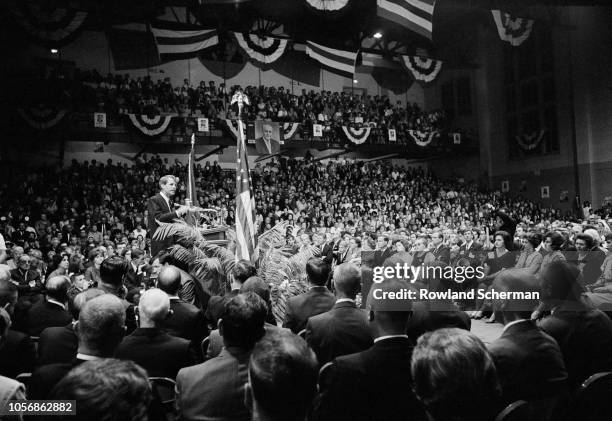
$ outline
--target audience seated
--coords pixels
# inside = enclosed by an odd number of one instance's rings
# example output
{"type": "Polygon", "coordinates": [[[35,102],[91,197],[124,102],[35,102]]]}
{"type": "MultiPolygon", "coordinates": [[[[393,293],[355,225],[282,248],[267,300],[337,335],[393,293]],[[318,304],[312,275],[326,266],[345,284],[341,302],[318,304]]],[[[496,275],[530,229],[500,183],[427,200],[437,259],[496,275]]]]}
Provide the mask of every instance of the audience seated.
{"type": "Polygon", "coordinates": [[[74,327],[78,321],[80,312],[87,301],[104,294],[102,290],[95,288],[90,288],[76,295],[69,303],[69,307],[73,321],[65,326],[57,327],[48,327],[41,332],[38,343],[38,365],[43,365],[57,363],[70,363],[76,357],[78,346],[78,337],[74,327]]]}
{"type": "Polygon", "coordinates": [[[148,380],[146,372],[132,361],[124,361],[108,358],[102,358],[84,362],[71,369],[58,383],[51,392],[50,399],[75,401],[76,410],[74,415],[61,415],[53,418],[61,420],[84,421],[122,420],[127,421],[149,421],[148,411],[152,396],[151,387],[148,380]]]}
{"type": "Polygon", "coordinates": [[[501,410],[500,399],[501,391],[494,362],[483,343],[473,334],[457,328],[446,328],[426,333],[420,337],[412,354],[411,369],[415,392],[419,399],[425,406],[433,421],[492,421],[496,413],[501,410]]]}
{"type": "Polygon", "coordinates": [[[165,320],[169,317],[170,301],[166,293],[157,288],[146,290],[142,295],[138,307],[139,327],[129,335],[125,337],[117,349],[115,355],[117,359],[132,360],[146,370],[150,377],[163,377],[175,379],[179,370],[194,363],[194,356],[190,350],[190,341],[182,338],[172,336],[160,329],[165,320]]]}
{"type": "Polygon", "coordinates": [[[0,340],[0,376],[15,378],[18,374],[30,372],[32,371],[36,362],[36,356],[35,345],[28,335],[11,329],[11,320],[18,297],[18,292],[16,287],[10,280],[10,274],[8,268],[0,268],[0,307],[2,315],[0,323],[5,327],[2,330],[2,340],[0,340]]]}
{"type": "Polygon", "coordinates": [[[329,311],[333,307],[335,300],[334,296],[326,287],[329,278],[330,270],[330,265],[319,258],[310,258],[306,265],[306,272],[310,287],[308,292],[292,297],[287,300],[285,318],[283,327],[288,328],[294,333],[298,333],[306,327],[306,323],[310,317],[329,311]]]}
{"type": "Polygon", "coordinates": [[[415,343],[422,334],[444,328],[459,328],[470,332],[471,324],[471,319],[466,313],[462,311],[450,300],[428,300],[426,301],[418,301],[413,304],[412,316],[407,324],[406,333],[412,340],[415,343]]]}
{"type": "MultiPolygon", "coordinates": [[[[399,303],[390,300],[374,299],[371,293],[368,299],[369,320],[375,339],[372,347],[364,351],[335,358],[326,373],[321,385],[320,405],[317,411],[320,420],[427,420],[424,411],[413,392],[412,376],[410,370],[410,363],[414,345],[405,333],[406,325],[412,314],[410,300],[399,303]]],[[[375,286],[377,290],[389,293],[396,293],[410,287],[405,280],[389,279],[375,286]]]]}
{"type": "Polygon", "coordinates": [[[583,289],[578,280],[579,270],[569,263],[559,260],[550,263],[542,275],[542,294],[545,302],[551,309],[551,315],[541,320],[539,326],[557,341],[562,353],[567,371],[570,388],[573,390],[594,373],[612,371],[612,320],[599,310],[593,308],[582,300],[581,294],[583,289]]]}
{"type": "Polygon", "coordinates": [[[48,327],[54,327],[64,326],[71,322],[71,316],[67,309],[68,299],[67,291],[70,286],[70,280],[65,276],[57,276],[49,279],[46,283],[45,298],[35,303],[25,314],[22,319],[16,320],[16,329],[17,329],[31,336],[39,336],[44,329],[48,327]]]}
{"type": "Polygon", "coordinates": [[[266,332],[265,336],[257,343],[251,354],[248,369],[248,379],[245,395],[247,406],[252,414],[252,419],[262,421],[302,421],[306,420],[317,391],[318,364],[314,353],[301,338],[284,329],[274,329],[266,332]]]}
{"type": "Polygon", "coordinates": [[[179,418],[185,420],[219,419],[230,420],[251,420],[250,415],[244,401],[244,385],[248,379],[248,362],[254,345],[264,334],[264,324],[267,312],[267,307],[264,301],[253,292],[235,295],[227,302],[219,323],[219,329],[223,338],[224,348],[220,355],[201,364],[180,370],[176,380],[176,402],[179,418]]]}
{"type": "MultiPolygon", "coordinates": [[[[488,346],[496,367],[502,390],[502,395],[505,405],[519,400],[534,401],[558,396],[567,391],[567,373],[560,348],[555,339],[544,332],[530,318],[532,309],[537,306],[537,300],[508,300],[494,301],[494,308],[505,326],[501,336],[488,346]]],[[[520,269],[512,269],[501,273],[494,282],[493,286],[496,291],[505,292],[537,292],[536,283],[529,274],[520,269]]]]}
{"type": "Polygon", "coordinates": [[[316,353],[320,366],[339,356],[362,351],[370,347],[373,342],[372,333],[365,312],[356,306],[355,298],[360,289],[361,280],[358,268],[351,263],[344,263],[334,269],[333,282],[336,298],[336,302],[331,310],[309,318],[306,327],[306,341],[316,353]]]}
{"type": "Polygon", "coordinates": [[[125,333],[125,309],[120,299],[110,294],[104,294],[86,302],[79,315],[79,319],[75,328],[78,336],[78,348],[76,358],[69,363],[50,364],[41,366],[33,372],[28,391],[28,399],[49,399],[51,390],[71,369],[86,361],[113,357],[117,348],[125,333]]]}

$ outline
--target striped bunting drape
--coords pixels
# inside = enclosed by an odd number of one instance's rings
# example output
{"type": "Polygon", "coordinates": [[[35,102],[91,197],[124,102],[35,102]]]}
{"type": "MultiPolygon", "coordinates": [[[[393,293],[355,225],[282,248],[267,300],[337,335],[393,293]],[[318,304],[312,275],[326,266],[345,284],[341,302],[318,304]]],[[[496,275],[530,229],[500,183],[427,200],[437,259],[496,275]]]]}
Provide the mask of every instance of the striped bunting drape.
{"type": "Polygon", "coordinates": [[[150,136],[155,136],[160,134],[164,132],[168,127],[170,123],[173,116],[171,115],[163,115],[165,116],[158,115],[151,118],[145,115],[129,114],[128,116],[133,125],[137,128],[144,134],[150,136]]]}
{"type": "Polygon", "coordinates": [[[401,60],[406,69],[410,71],[416,80],[422,81],[427,83],[432,82],[436,78],[440,71],[442,66],[442,61],[429,58],[424,58],[417,56],[408,56],[402,55],[401,60]]]}
{"type": "Polygon", "coordinates": [[[432,38],[432,28],[433,16],[435,4],[435,0],[377,0],[377,5],[378,15],[384,18],[407,28],[410,30],[430,39],[432,38]]]}
{"type": "Polygon", "coordinates": [[[352,79],[355,71],[356,52],[346,51],[330,48],[307,40],[306,50],[306,54],[323,65],[331,71],[342,75],[352,79]]]}
{"type": "Polygon", "coordinates": [[[165,62],[196,57],[200,51],[218,44],[218,34],[216,29],[203,29],[192,25],[168,21],[155,20],[151,24],[151,30],[156,40],[161,60],[165,62]]]}
{"type": "Polygon", "coordinates": [[[238,45],[247,55],[253,62],[264,64],[269,64],[279,59],[284,53],[289,40],[270,37],[262,38],[254,34],[234,32],[234,36],[238,45]]]}
{"type": "MultiPolygon", "coordinates": [[[[254,197],[251,190],[251,186],[252,182],[249,170],[247,149],[244,135],[239,135],[237,139],[236,196],[236,247],[235,256],[236,260],[244,259],[250,261],[255,261],[255,206],[254,197]]],[[[238,120],[238,133],[242,132],[244,124],[241,120],[238,120]]]]}
{"type": "Polygon", "coordinates": [[[533,26],[534,20],[517,17],[507,12],[503,12],[499,10],[491,10],[501,41],[509,42],[513,46],[519,46],[530,36],[533,26]]]}

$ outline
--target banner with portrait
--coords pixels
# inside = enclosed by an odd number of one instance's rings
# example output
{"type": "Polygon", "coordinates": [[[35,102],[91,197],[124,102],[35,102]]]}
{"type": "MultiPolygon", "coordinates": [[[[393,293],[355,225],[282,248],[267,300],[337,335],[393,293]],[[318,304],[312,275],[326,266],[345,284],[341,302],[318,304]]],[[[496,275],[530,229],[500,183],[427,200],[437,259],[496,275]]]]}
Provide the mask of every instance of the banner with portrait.
{"type": "Polygon", "coordinates": [[[280,126],[278,122],[271,122],[258,120],[254,122],[254,131],[255,147],[258,155],[271,155],[280,153],[280,147],[282,139],[280,126]]]}

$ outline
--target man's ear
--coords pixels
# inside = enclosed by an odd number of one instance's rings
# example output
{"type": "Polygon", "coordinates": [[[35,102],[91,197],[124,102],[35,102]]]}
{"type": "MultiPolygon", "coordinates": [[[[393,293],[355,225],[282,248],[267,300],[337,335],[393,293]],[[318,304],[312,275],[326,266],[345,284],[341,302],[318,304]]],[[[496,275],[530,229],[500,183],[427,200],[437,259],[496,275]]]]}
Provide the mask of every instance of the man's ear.
{"type": "Polygon", "coordinates": [[[221,337],[223,337],[223,320],[221,319],[219,319],[218,324],[218,329],[221,337]]]}

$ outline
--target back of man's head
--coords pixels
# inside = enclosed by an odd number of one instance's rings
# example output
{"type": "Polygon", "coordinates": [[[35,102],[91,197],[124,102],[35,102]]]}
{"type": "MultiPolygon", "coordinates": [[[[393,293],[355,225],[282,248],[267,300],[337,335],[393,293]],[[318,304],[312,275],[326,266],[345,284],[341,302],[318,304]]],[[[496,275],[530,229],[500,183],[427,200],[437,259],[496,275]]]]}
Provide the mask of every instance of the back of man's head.
{"type": "Polygon", "coordinates": [[[105,292],[97,288],[90,288],[78,294],[70,301],[68,306],[74,321],[75,320],[78,320],[80,312],[86,302],[92,299],[101,295],[105,294],[105,292]]]}
{"type": "Polygon", "coordinates": [[[246,280],[242,285],[240,289],[240,293],[252,292],[256,294],[265,301],[269,308],[271,306],[270,297],[270,288],[268,284],[259,277],[253,276],[246,280]]]}
{"type": "Polygon", "coordinates": [[[328,264],[321,259],[313,257],[309,259],[306,265],[306,272],[310,283],[316,286],[324,286],[327,282],[329,278],[330,268],[329,264],[328,264]]]}
{"type": "Polygon", "coordinates": [[[170,303],[168,295],[160,289],[154,288],[146,291],[141,295],[138,307],[140,318],[140,327],[159,327],[167,317],[170,309],[170,303]]]}
{"type": "Polygon", "coordinates": [[[123,420],[144,421],[148,419],[147,413],[152,397],[151,388],[145,370],[132,361],[112,359],[108,358],[88,361],[76,366],[55,386],[51,393],[51,399],[62,400],[75,400],[78,407],[77,415],[70,418],[76,421],[90,421],[123,420]]]}
{"type": "Polygon", "coordinates": [[[273,329],[267,333],[256,345],[250,357],[249,372],[249,385],[254,415],[258,419],[285,421],[296,420],[304,420],[317,393],[318,367],[316,356],[303,339],[289,332],[279,329],[273,329]]]}
{"type": "Polygon", "coordinates": [[[68,277],[64,276],[55,276],[46,281],[46,294],[48,298],[51,298],[60,302],[65,303],[68,301],[68,296],[67,292],[70,286],[70,281],[68,277]]]}
{"type": "Polygon", "coordinates": [[[361,284],[361,275],[359,269],[353,263],[344,263],[337,266],[334,271],[333,278],[334,286],[336,291],[336,295],[348,298],[354,299],[360,290],[361,284]]]}
{"type": "Polygon", "coordinates": [[[257,275],[256,269],[254,265],[250,262],[246,260],[239,260],[235,265],[232,271],[232,276],[235,282],[239,283],[241,285],[249,278],[257,275]]]}
{"type": "Polygon", "coordinates": [[[374,322],[379,336],[403,334],[406,332],[406,328],[408,321],[412,315],[412,300],[390,299],[390,296],[398,297],[403,293],[411,289],[410,284],[404,280],[394,278],[390,278],[372,286],[368,295],[367,301],[367,305],[370,321],[374,322]]]}
{"type": "Polygon", "coordinates": [[[100,275],[102,282],[116,288],[120,287],[122,284],[123,278],[127,270],[126,261],[122,258],[118,256],[113,256],[102,261],[100,268],[100,275]]]}
{"type": "Polygon", "coordinates": [[[244,349],[251,349],[254,344],[261,338],[264,332],[264,323],[268,312],[268,308],[265,302],[256,294],[252,292],[248,292],[244,294],[239,294],[231,298],[225,305],[222,317],[219,321],[219,328],[223,338],[225,346],[235,346],[244,349]]]}
{"type": "Polygon", "coordinates": [[[18,298],[18,292],[17,288],[11,280],[10,271],[8,275],[9,276],[3,275],[0,268],[0,308],[5,308],[9,314],[13,314],[14,307],[17,302],[18,298]]]}
{"type": "Polygon", "coordinates": [[[2,343],[7,334],[9,329],[11,325],[11,320],[10,316],[6,310],[4,308],[0,307],[0,343],[2,343]]]}
{"type": "Polygon", "coordinates": [[[76,328],[79,340],[79,352],[89,355],[104,357],[109,357],[113,355],[117,346],[121,341],[125,332],[125,309],[121,300],[112,294],[104,294],[86,302],[79,315],[79,320],[76,328]]]}
{"type": "Polygon", "coordinates": [[[175,266],[171,265],[166,266],[162,267],[158,275],[157,281],[157,285],[159,289],[163,291],[169,295],[176,295],[180,289],[181,285],[181,273],[175,266]]]}
{"type": "Polygon", "coordinates": [[[493,305],[494,309],[502,314],[505,324],[517,319],[530,319],[532,313],[538,305],[538,299],[533,299],[539,295],[538,282],[535,277],[524,269],[510,269],[501,272],[495,279],[492,286],[495,291],[499,292],[522,293],[531,293],[532,299],[525,295],[525,299],[518,298],[514,299],[494,300],[493,305]]]}

